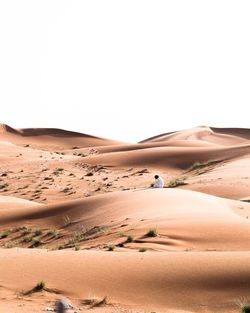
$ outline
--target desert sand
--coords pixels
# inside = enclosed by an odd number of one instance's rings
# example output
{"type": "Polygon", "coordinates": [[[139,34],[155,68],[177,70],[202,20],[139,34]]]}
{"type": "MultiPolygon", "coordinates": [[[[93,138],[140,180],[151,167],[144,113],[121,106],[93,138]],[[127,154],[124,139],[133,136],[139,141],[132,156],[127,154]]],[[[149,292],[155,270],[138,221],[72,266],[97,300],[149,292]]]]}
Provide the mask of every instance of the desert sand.
{"type": "Polygon", "coordinates": [[[134,144],[118,142],[113,140],[59,129],[16,129],[6,125],[0,125],[0,311],[7,313],[32,313],[53,310],[56,298],[67,298],[74,308],[68,312],[92,311],[97,312],[157,312],[182,313],[215,312],[239,312],[239,302],[250,300],[250,252],[249,248],[250,232],[250,129],[218,128],[203,126],[159,135],[134,144]],[[162,175],[166,188],[159,189],[149,188],[156,174],[162,175]]]}

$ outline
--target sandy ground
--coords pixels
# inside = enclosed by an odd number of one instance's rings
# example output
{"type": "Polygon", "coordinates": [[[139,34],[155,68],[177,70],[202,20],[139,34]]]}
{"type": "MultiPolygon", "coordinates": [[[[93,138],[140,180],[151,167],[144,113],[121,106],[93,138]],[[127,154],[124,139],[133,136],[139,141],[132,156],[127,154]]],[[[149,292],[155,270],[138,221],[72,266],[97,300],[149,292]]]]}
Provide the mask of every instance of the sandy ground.
{"type": "Polygon", "coordinates": [[[136,144],[130,144],[57,129],[14,129],[6,125],[0,125],[0,310],[6,313],[21,312],[42,312],[53,308],[56,298],[66,297],[74,307],[70,312],[92,310],[96,312],[167,312],[171,313],[210,312],[239,312],[239,302],[249,300],[250,253],[249,249],[250,229],[249,225],[250,207],[250,129],[225,129],[202,127],[159,135],[136,144]],[[159,174],[164,178],[166,187],[162,189],[149,188],[155,174],[159,174]],[[25,294],[40,282],[44,280],[45,288],[25,294]]]}

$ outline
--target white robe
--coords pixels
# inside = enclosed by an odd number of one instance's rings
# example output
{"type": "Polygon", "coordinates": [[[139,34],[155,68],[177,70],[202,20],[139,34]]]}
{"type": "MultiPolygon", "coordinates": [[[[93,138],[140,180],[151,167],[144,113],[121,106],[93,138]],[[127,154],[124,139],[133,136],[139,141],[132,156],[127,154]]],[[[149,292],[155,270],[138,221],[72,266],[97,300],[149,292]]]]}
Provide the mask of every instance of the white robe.
{"type": "Polygon", "coordinates": [[[155,188],[163,188],[164,186],[164,180],[159,176],[156,180],[155,178],[155,182],[153,186],[155,188]]]}

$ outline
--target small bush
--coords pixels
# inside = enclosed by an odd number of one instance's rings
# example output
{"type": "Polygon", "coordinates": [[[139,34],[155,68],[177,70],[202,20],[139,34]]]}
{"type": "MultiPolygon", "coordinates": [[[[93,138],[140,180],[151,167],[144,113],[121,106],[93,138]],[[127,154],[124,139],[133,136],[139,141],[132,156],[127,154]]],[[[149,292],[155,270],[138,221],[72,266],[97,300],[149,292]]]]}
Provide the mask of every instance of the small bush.
{"type": "Polygon", "coordinates": [[[38,282],[34,288],[34,291],[40,291],[45,289],[45,285],[46,286],[44,281],[39,281],[41,282],[38,282]]]}
{"type": "Polygon", "coordinates": [[[67,214],[66,217],[65,215],[63,221],[64,219],[64,226],[66,226],[70,224],[71,222],[70,218],[67,214]]]}
{"type": "Polygon", "coordinates": [[[58,235],[58,231],[54,229],[49,229],[51,230],[48,230],[46,234],[49,236],[57,237],[56,236],[58,235]]]}
{"type": "Polygon", "coordinates": [[[9,236],[10,232],[11,231],[5,231],[1,233],[0,234],[0,239],[3,239],[9,236]]]}
{"type": "Polygon", "coordinates": [[[1,185],[0,186],[0,190],[2,189],[6,189],[4,188],[8,187],[8,184],[6,183],[1,185]]]}
{"type": "Polygon", "coordinates": [[[114,250],[114,246],[113,245],[109,245],[111,246],[108,246],[108,251],[113,251],[114,250]]]}
{"type": "Polygon", "coordinates": [[[146,252],[147,250],[147,248],[143,247],[141,249],[140,247],[138,251],[141,252],[146,252]]]}
{"type": "Polygon", "coordinates": [[[33,234],[36,236],[38,236],[42,234],[42,233],[41,229],[37,228],[38,229],[34,229],[33,234]]]}
{"type": "Polygon", "coordinates": [[[126,243],[130,243],[134,241],[134,240],[133,236],[129,235],[127,237],[126,243]]]}
{"type": "Polygon", "coordinates": [[[65,170],[62,168],[58,168],[54,170],[53,174],[57,175],[57,176],[63,172],[65,170]]]}
{"type": "Polygon", "coordinates": [[[74,248],[75,251],[79,251],[80,250],[80,246],[79,245],[75,245],[74,248]]]}
{"type": "Polygon", "coordinates": [[[21,235],[27,235],[29,233],[29,229],[25,227],[24,228],[20,230],[21,235]]]}
{"type": "Polygon", "coordinates": [[[156,237],[158,235],[156,229],[150,229],[146,234],[147,237],[156,237]]]}
{"type": "Polygon", "coordinates": [[[7,248],[12,248],[18,246],[18,244],[17,243],[13,241],[8,241],[10,242],[5,243],[4,247],[7,248]]]}
{"type": "Polygon", "coordinates": [[[39,237],[34,237],[32,240],[32,246],[34,246],[34,247],[39,245],[40,243],[41,245],[41,238],[39,237]]]}
{"type": "Polygon", "coordinates": [[[245,299],[238,301],[237,303],[239,307],[241,313],[250,313],[250,301],[248,300],[243,300],[245,299]]]}
{"type": "Polygon", "coordinates": [[[174,188],[181,185],[186,185],[185,180],[184,182],[185,178],[178,177],[176,178],[175,178],[171,180],[170,181],[168,185],[168,188],[174,188]]]}

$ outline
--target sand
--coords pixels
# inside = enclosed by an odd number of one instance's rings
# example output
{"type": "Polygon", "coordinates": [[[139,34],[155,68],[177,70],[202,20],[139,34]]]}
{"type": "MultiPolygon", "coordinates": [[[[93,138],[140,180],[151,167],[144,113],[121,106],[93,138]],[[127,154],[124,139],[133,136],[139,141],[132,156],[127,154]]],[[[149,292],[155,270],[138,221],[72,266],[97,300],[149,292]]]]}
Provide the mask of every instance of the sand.
{"type": "Polygon", "coordinates": [[[250,182],[250,129],[222,129],[202,126],[191,129],[164,134],[147,139],[137,144],[130,144],[73,132],[55,129],[17,129],[1,124],[0,132],[0,310],[6,312],[42,312],[47,308],[53,308],[56,298],[67,297],[74,307],[71,311],[89,310],[91,303],[101,303],[91,309],[97,312],[167,312],[171,313],[198,312],[239,312],[239,301],[249,300],[250,254],[249,250],[250,182]],[[166,186],[162,189],[149,188],[156,173],[164,178],[166,186]],[[25,291],[31,290],[40,281],[44,281],[47,288],[24,296],[25,291]],[[177,182],[176,188],[170,188],[173,182],[177,182]]]}

